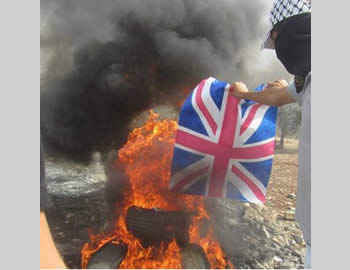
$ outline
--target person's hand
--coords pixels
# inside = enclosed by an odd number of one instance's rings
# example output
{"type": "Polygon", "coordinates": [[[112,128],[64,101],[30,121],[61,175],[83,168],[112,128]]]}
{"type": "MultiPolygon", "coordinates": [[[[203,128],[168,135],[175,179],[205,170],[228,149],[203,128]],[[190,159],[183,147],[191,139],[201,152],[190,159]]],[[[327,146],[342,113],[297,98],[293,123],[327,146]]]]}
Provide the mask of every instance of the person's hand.
{"type": "Polygon", "coordinates": [[[266,87],[267,88],[272,88],[270,87],[279,88],[283,88],[288,86],[288,84],[286,80],[274,80],[276,81],[269,82],[266,87]]]}
{"type": "Polygon", "coordinates": [[[230,94],[233,96],[241,98],[244,93],[249,92],[249,91],[246,85],[242,82],[233,82],[235,83],[231,84],[230,90],[230,94]]]}

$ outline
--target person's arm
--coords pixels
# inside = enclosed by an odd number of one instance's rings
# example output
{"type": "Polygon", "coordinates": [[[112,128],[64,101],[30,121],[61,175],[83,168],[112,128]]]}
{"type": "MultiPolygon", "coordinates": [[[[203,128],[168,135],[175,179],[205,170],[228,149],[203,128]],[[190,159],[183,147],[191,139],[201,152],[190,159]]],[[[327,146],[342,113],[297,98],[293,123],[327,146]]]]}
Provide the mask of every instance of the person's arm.
{"type": "Polygon", "coordinates": [[[47,221],[45,214],[41,210],[40,215],[40,269],[67,269],[55,246],[47,221]]]}
{"type": "Polygon", "coordinates": [[[283,80],[278,80],[280,81],[275,81],[268,84],[264,90],[256,92],[254,91],[249,91],[244,83],[240,82],[236,82],[231,85],[231,95],[244,99],[251,100],[263,104],[273,106],[280,106],[291,103],[295,102],[296,100],[290,93],[288,90],[288,86],[287,82],[283,80]]]}
{"type": "Polygon", "coordinates": [[[59,253],[56,248],[50,231],[45,212],[52,204],[47,190],[45,178],[45,166],[44,155],[42,147],[40,145],[40,269],[67,269],[59,253]]]}

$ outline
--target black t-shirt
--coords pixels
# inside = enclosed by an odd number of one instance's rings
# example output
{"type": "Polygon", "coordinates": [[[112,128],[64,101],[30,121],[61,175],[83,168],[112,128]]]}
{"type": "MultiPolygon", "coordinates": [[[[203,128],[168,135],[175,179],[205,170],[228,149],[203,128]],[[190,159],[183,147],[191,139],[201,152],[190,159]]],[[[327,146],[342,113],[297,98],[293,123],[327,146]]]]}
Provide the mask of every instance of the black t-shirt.
{"type": "Polygon", "coordinates": [[[45,211],[49,206],[50,208],[51,202],[47,190],[45,178],[45,159],[42,147],[40,144],[40,211],[45,211]]]}

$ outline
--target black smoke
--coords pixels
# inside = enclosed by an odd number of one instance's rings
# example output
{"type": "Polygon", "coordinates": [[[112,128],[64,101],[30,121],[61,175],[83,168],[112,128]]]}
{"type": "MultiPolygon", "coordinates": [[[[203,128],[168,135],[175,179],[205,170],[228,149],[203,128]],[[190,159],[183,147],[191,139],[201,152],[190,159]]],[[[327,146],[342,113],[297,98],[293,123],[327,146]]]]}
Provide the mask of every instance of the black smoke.
{"type": "Polygon", "coordinates": [[[94,152],[106,153],[112,149],[117,149],[126,141],[130,122],[134,117],[158,104],[171,102],[181,95],[184,87],[197,85],[201,79],[211,76],[232,81],[239,80],[244,72],[242,68],[246,63],[247,47],[255,43],[259,47],[260,38],[264,34],[261,22],[266,19],[267,10],[261,1],[255,0],[245,1],[237,0],[225,1],[193,0],[113,1],[57,1],[43,0],[41,4],[42,27],[41,36],[41,47],[42,57],[47,59],[45,67],[41,74],[41,135],[46,148],[49,153],[77,161],[89,161],[94,152]]]}

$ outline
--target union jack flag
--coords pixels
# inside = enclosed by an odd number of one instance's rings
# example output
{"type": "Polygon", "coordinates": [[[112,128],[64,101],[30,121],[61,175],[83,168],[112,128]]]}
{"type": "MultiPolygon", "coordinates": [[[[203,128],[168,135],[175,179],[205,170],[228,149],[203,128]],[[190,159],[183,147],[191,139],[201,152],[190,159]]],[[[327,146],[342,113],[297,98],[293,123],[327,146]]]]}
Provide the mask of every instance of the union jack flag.
{"type": "MultiPolygon", "coordinates": [[[[181,110],[175,142],[169,187],[170,190],[190,194],[224,198],[248,202],[261,203],[265,201],[266,190],[271,171],[274,151],[274,140],[276,129],[276,120],[277,108],[242,99],[229,95],[230,87],[228,83],[210,77],[200,83],[186,100],[181,110]]],[[[260,85],[255,91],[261,91],[265,85],[260,85]]]]}

